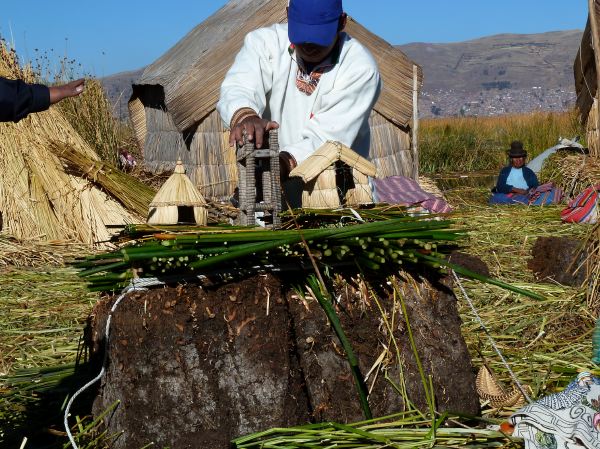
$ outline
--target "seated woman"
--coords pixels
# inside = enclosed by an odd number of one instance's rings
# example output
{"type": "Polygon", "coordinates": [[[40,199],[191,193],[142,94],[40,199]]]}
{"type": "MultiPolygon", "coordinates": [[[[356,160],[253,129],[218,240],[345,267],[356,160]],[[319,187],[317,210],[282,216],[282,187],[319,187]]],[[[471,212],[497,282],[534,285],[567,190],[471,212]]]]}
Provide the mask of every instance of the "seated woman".
{"type": "Polygon", "coordinates": [[[550,183],[540,185],[535,173],[524,164],[528,153],[523,148],[522,142],[518,141],[513,141],[508,154],[510,159],[510,165],[503,168],[500,172],[497,183],[489,200],[489,204],[516,204],[539,205],[556,204],[562,201],[563,194],[562,190],[550,183]]]}
{"type": "Polygon", "coordinates": [[[511,204],[516,203],[529,204],[530,198],[530,192],[539,186],[539,182],[534,172],[525,166],[525,161],[528,153],[523,149],[523,144],[519,141],[513,141],[508,154],[511,164],[503,168],[500,172],[494,192],[490,200],[490,204],[511,204]]]}

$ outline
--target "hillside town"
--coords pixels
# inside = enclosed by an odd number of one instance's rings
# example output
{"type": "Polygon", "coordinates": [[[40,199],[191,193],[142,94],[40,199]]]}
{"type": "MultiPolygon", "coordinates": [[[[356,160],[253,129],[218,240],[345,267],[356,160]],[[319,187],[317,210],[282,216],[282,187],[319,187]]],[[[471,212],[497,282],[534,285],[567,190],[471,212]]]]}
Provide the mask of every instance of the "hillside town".
{"type": "Polygon", "coordinates": [[[528,88],[510,89],[512,88],[483,90],[477,93],[454,90],[447,90],[439,89],[431,91],[422,91],[419,101],[419,111],[422,118],[457,116],[495,116],[509,114],[527,113],[537,111],[547,111],[558,112],[570,109],[575,105],[576,95],[572,87],[545,88],[539,85],[528,88]]]}

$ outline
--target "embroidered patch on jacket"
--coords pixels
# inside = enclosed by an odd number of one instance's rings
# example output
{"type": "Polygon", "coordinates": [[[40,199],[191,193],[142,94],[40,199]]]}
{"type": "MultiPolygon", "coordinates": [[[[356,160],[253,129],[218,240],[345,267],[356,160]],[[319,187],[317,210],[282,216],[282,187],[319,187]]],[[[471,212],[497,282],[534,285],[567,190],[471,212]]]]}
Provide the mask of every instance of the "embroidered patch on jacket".
{"type": "Polygon", "coordinates": [[[299,90],[309,96],[315,91],[317,87],[321,77],[323,73],[319,71],[314,71],[310,73],[307,73],[298,68],[296,79],[296,85],[299,90]]]}

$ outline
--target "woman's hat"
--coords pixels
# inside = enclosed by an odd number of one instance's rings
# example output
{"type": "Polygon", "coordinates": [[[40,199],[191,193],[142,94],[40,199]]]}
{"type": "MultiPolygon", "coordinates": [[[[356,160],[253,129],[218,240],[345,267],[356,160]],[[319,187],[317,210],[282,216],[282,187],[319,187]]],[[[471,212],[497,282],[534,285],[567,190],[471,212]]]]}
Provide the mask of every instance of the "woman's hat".
{"type": "Polygon", "coordinates": [[[527,152],[524,150],[523,145],[521,141],[513,141],[510,147],[509,154],[508,154],[510,158],[514,158],[527,157],[527,152]]]}

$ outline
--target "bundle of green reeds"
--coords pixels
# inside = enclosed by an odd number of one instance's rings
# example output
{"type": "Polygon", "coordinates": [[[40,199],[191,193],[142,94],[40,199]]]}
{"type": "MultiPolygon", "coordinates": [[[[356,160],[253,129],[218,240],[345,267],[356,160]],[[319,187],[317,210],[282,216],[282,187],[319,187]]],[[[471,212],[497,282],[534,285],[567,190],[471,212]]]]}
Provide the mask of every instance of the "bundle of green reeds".
{"type": "Polygon", "coordinates": [[[91,290],[111,290],[125,286],[135,273],[143,272],[143,277],[200,274],[205,271],[226,268],[293,264],[297,266],[309,262],[302,246],[303,241],[309,245],[311,256],[325,266],[354,262],[364,269],[376,271],[389,264],[422,264],[429,265],[435,263],[424,259],[428,254],[442,264],[444,248],[461,236],[460,232],[448,229],[449,222],[405,217],[396,219],[343,227],[294,230],[268,231],[261,229],[224,229],[187,234],[159,234],[115,252],[91,257],[76,266],[85,270],[80,274],[89,279],[91,290]]]}
{"type": "Polygon", "coordinates": [[[388,417],[346,425],[334,423],[325,423],[286,428],[277,428],[238,438],[232,441],[235,448],[241,449],[278,448],[365,448],[372,449],[393,447],[407,449],[437,447],[458,447],[471,448],[500,447],[510,442],[510,438],[499,431],[466,427],[445,427],[446,416],[433,421],[417,411],[409,411],[388,417]]]}
{"type": "Polygon", "coordinates": [[[286,266],[297,270],[315,263],[326,269],[344,266],[353,266],[361,270],[373,272],[383,276],[398,271],[401,265],[424,270],[449,266],[466,276],[501,286],[523,294],[540,298],[540,296],[479,275],[463,268],[446,262],[446,255],[463,233],[455,229],[450,229],[451,222],[404,216],[405,217],[339,227],[270,231],[251,228],[223,229],[185,234],[156,234],[114,252],[92,256],[75,265],[82,270],[80,275],[88,279],[90,289],[94,291],[112,291],[125,287],[135,277],[183,278],[223,270],[229,273],[248,273],[264,270],[277,270],[286,266]]]}
{"type": "MultiPolygon", "coordinates": [[[[382,205],[370,205],[351,208],[321,209],[304,208],[295,210],[288,210],[281,213],[282,228],[287,229],[293,229],[297,227],[304,228],[312,228],[328,226],[342,226],[346,224],[367,222],[407,217],[408,213],[408,207],[397,205],[380,204],[382,205]]],[[[435,218],[433,215],[428,215],[426,219],[435,218]]]]}
{"type": "Polygon", "coordinates": [[[134,177],[125,173],[109,163],[91,158],[64,142],[53,141],[49,146],[50,150],[65,164],[72,175],[84,178],[96,185],[100,186],[105,191],[120,202],[126,209],[140,217],[146,217],[149,206],[156,192],[150,187],[141,182],[134,177]]]}

